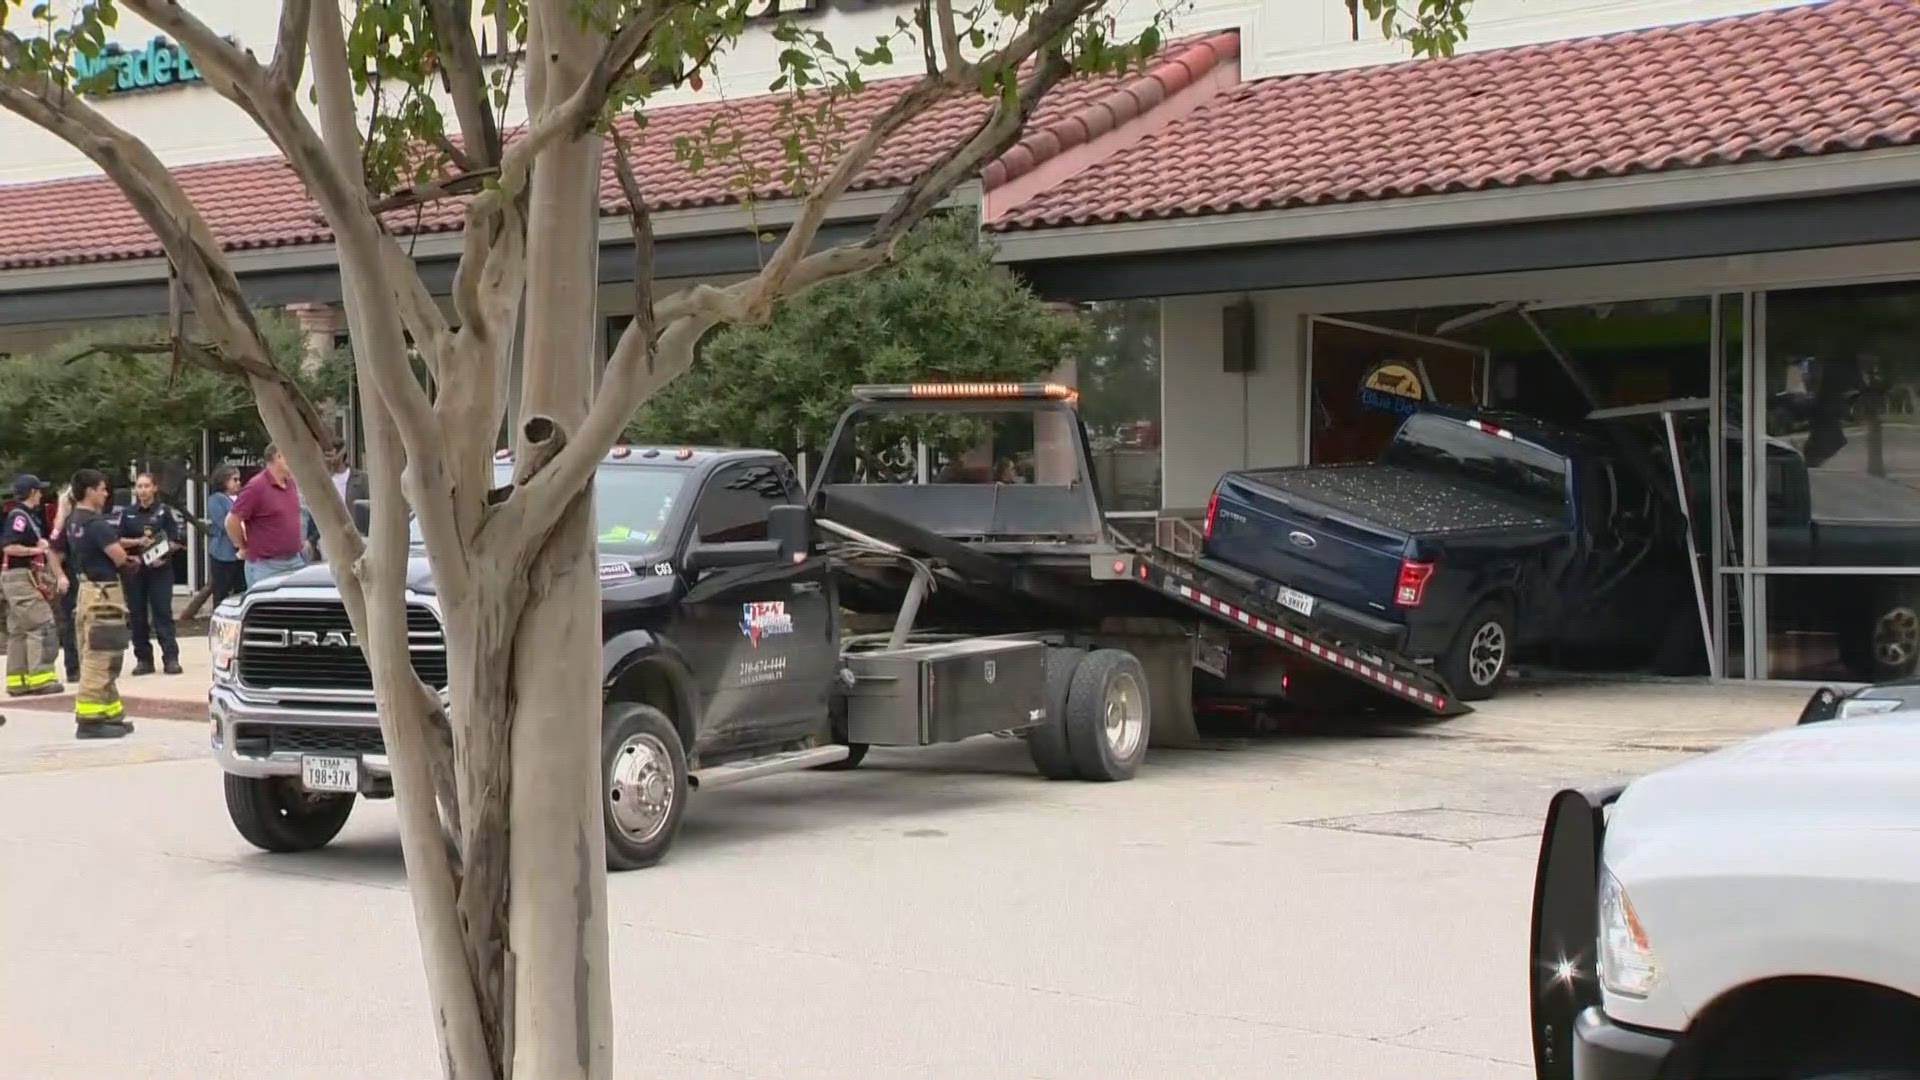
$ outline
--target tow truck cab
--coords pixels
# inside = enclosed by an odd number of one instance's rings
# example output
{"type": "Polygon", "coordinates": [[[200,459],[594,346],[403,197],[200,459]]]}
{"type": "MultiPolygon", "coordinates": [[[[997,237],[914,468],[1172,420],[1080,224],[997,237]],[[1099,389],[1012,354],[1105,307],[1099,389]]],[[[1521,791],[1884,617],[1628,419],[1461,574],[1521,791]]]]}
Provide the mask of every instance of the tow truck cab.
{"type": "MultiPolygon", "coordinates": [[[[815,552],[802,491],[786,459],[769,451],[617,446],[596,473],[597,528],[602,605],[602,675],[609,699],[619,699],[646,724],[671,723],[676,739],[622,738],[608,751],[638,755],[632,785],[657,788],[660,762],[648,755],[684,754],[677,774],[832,741],[829,699],[839,667],[837,609],[827,557],[815,552]]],[[[320,847],[342,828],[356,796],[391,796],[390,770],[376,715],[371,674],[325,564],[265,582],[221,605],[212,618],[213,678],[209,696],[213,750],[226,776],[228,809],[242,835],[267,850],[290,851],[320,847]]],[[[446,691],[447,661],[435,588],[424,555],[417,551],[409,566],[408,615],[414,669],[429,686],[446,691]]],[[[634,866],[655,858],[642,845],[626,854],[634,866]]],[[[504,455],[496,463],[499,482],[509,481],[513,462],[504,455]]],[[[659,839],[672,839],[663,819],[659,839]]]]}

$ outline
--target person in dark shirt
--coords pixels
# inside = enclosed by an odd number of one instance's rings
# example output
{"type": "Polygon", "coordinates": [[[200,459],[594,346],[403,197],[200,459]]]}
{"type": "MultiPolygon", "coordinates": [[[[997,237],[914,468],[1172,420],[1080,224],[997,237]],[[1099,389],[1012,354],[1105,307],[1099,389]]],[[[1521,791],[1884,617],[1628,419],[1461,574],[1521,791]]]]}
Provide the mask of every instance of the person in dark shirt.
{"type": "Polygon", "coordinates": [[[7,661],[6,689],[9,696],[18,697],[60,693],[64,689],[54,670],[59,641],[51,599],[68,586],[59,561],[42,531],[40,506],[47,483],[31,475],[22,475],[13,482],[14,503],[0,522],[0,593],[6,601],[7,661]]]}
{"type": "Polygon", "coordinates": [[[153,637],[158,639],[165,674],[182,674],[172,606],[175,577],[172,559],[185,543],[181,516],[159,498],[156,478],[145,471],[136,477],[132,502],[116,511],[121,547],[138,556],[124,576],[131,627],[132,648],[136,659],[132,676],[154,674],[153,637]]]}
{"type": "MultiPolygon", "coordinates": [[[[77,582],[73,582],[57,597],[56,614],[66,684],[78,684],[80,655],[76,645],[75,632],[76,605],[78,597],[77,582]]],[[[72,565],[65,532],[65,523],[71,514],[74,504],[70,487],[63,487],[60,493],[50,539],[51,550],[57,555],[64,566],[72,565]]]]}
{"type": "Polygon", "coordinates": [[[133,731],[116,686],[128,642],[127,611],[121,577],[124,568],[137,563],[121,541],[118,528],[104,513],[109,494],[107,477],[96,469],[81,469],[71,481],[75,506],[65,525],[65,536],[77,580],[76,636],[83,649],[79,684],[75,705],[77,739],[120,738],[133,731]]]}

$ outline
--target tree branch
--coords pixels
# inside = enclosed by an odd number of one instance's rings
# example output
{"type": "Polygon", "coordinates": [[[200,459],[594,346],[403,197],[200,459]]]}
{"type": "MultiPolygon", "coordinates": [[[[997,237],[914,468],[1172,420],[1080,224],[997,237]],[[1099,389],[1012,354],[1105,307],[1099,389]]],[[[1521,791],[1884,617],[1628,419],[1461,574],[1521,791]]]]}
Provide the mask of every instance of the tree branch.
{"type": "Polygon", "coordinates": [[[940,47],[948,71],[959,71],[964,69],[966,62],[962,52],[952,0],[932,0],[938,27],[940,47]]]}
{"type": "Polygon", "coordinates": [[[470,0],[426,0],[441,66],[463,138],[466,162],[461,168],[471,171],[490,167],[499,159],[501,135],[488,93],[481,60],[472,30],[472,8],[470,0]]]}
{"type": "Polygon", "coordinates": [[[525,134],[506,149],[502,157],[500,186],[515,199],[523,191],[534,162],[548,146],[576,138],[591,129],[618,82],[627,75],[649,45],[654,32],[665,19],[672,5],[662,0],[653,0],[611,35],[597,57],[590,73],[563,102],[532,116],[525,134]]]}
{"type": "Polygon", "coordinates": [[[290,97],[295,93],[303,76],[307,50],[310,0],[284,0],[281,9],[274,53],[268,72],[268,79],[290,97]]]}
{"type": "Polygon", "coordinates": [[[630,228],[635,248],[634,325],[642,337],[649,341],[653,340],[655,329],[655,317],[650,269],[653,265],[654,247],[654,234],[648,205],[634,175],[624,138],[616,128],[611,133],[616,155],[617,176],[628,205],[630,228]]]}
{"type": "MultiPolygon", "coordinates": [[[[394,240],[379,227],[364,201],[365,187],[358,187],[359,198],[333,192],[341,206],[330,209],[347,295],[347,313],[359,371],[385,404],[406,454],[407,498],[433,554],[437,588],[450,600],[465,596],[469,583],[467,549],[455,526],[454,499],[436,415],[411,366],[403,332],[403,306],[425,325],[438,323],[425,309],[424,289],[394,288],[385,282],[386,273],[400,269],[393,261],[394,240]]],[[[338,0],[319,0],[312,8],[310,43],[314,85],[324,137],[315,166],[337,179],[359,161],[360,146],[345,44],[341,34],[338,0]]],[[[422,347],[434,347],[440,342],[430,336],[422,347]]]]}
{"type": "Polygon", "coordinates": [[[888,244],[906,233],[952,193],[959,184],[1016,144],[1030,116],[1048,91],[1070,72],[1070,65],[1059,50],[1049,48],[1011,101],[1004,97],[997,101],[993,111],[970,138],[949,150],[942,160],[915,178],[876,223],[874,231],[865,243],[872,245],[888,244]]]}

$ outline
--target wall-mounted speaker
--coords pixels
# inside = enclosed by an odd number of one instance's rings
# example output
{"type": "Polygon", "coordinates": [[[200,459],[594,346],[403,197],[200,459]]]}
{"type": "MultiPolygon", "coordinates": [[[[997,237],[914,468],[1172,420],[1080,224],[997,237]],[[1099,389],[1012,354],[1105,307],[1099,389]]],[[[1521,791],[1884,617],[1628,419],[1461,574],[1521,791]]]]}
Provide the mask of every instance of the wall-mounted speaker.
{"type": "Polygon", "coordinates": [[[1222,310],[1222,370],[1227,373],[1246,374],[1256,370],[1257,338],[1255,306],[1250,299],[1243,299],[1227,305],[1222,310]]]}

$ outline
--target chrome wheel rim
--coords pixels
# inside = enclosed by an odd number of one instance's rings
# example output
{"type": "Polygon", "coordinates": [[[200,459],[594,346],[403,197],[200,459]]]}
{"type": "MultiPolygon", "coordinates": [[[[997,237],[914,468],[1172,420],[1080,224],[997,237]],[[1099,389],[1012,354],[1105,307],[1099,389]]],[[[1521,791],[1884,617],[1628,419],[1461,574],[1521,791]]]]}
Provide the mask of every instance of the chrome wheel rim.
{"type": "Polygon", "coordinates": [[[1476,686],[1484,687],[1492,684],[1497,678],[1504,665],[1507,648],[1505,630],[1499,623],[1490,621],[1477,628],[1469,644],[1468,663],[1468,674],[1476,686]]]}
{"type": "Polygon", "coordinates": [[[1912,664],[1916,656],[1920,654],[1920,617],[1911,607],[1897,607],[1882,614],[1875,624],[1872,639],[1873,653],[1877,662],[1887,668],[1902,669],[1912,664]]]}
{"type": "Polygon", "coordinates": [[[1145,725],[1145,702],[1138,680],[1130,673],[1120,673],[1109,682],[1104,705],[1104,723],[1106,738],[1115,757],[1120,760],[1129,759],[1136,753],[1143,738],[1145,725]]]}
{"type": "Polygon", "coordinates": [[[657,837],[666,825],[673,807],[675,787],[671,757],[665,745],[656,735],[642,733],[629,736],[616,750],[607,785],[608,808],[615,824],[627,838],[637,843],[645,843],[657,837]]]}

